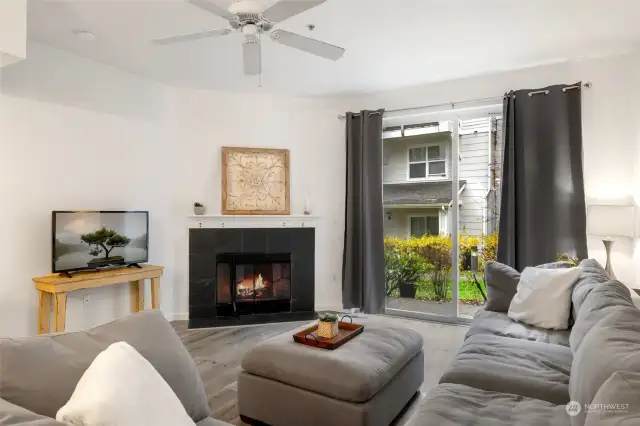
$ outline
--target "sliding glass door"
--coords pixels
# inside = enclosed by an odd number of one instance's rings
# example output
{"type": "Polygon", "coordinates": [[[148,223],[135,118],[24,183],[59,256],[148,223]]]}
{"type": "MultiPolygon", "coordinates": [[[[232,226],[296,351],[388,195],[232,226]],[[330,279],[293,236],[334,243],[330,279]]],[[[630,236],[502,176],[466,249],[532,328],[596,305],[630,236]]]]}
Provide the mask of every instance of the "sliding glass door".
{"type": "Polygon", "coordinates": [[[493,182],[498,182],[493,162],[500,159],[495,156],[501,150],[497,143],[499,137],[497,105],[488,110],[432,112],[404,117],[400,115],[385,117],[383,152],[383,188],[386,284],[387,297],[386,310],[388,314],[446,321],[454,321],[471,316],[483,305],[485,292],[482,271],[486,257],[495,256],[495,245],[491,246],[499,208],[498,190],[493,182]]]}
{"type": "Polygon", "coordinates": [[[454,191],[457,171],[457,130],[455,120],[441,120],[387,126],[384,133],[383,150],[383,190],[387,300],[387,313],[421,317],[427,316],[443,320],[456,317],[456,278],[454,236],[457,230],[457,213],[454,199],[458,194],[454,191]]]}

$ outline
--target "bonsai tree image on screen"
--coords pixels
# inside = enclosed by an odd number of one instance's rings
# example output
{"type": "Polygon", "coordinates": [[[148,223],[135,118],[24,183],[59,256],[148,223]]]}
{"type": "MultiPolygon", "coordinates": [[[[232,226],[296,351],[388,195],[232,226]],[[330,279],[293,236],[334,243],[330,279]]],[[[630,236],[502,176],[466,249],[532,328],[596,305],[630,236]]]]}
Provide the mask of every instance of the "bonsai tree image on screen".
{"type": "Polygon", "coordinates": [[[109,255],[114,248],[127,246],[132,241],[128,237],[118,234],[115,230],[106,228],[105,226],[91,233],[83,234],[81,235],[81,239],[84,243],[88,244],[91,250],[88,252],[93,256],[99,256],[104,250],[104,258],[97,258],[89,262],[90,265],[108,264],[119,263],[124,263],[124,257],[120,256],[116,256],[110,257],[109,255]]]}

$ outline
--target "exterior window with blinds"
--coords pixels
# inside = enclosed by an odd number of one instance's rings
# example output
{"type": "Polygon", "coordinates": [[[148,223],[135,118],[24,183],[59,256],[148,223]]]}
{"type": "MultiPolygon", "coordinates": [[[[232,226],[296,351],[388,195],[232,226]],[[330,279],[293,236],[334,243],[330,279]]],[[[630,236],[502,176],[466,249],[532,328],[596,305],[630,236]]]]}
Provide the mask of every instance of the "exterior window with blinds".
{"type": "Polygon", "coordinates": [[[408,160],[409,164],[408,171],[408,179],[442,178],[446,178],[447,174],[446,165],[446,148],[441,144],[432,144],[432,145],[408,148],[408,160]]]}
{"type": "Polygon", "coordinates": [[[439,235],[439,218],[436,216],[410,216],[410,237],[421,237],[425,235],[439,235]]]}

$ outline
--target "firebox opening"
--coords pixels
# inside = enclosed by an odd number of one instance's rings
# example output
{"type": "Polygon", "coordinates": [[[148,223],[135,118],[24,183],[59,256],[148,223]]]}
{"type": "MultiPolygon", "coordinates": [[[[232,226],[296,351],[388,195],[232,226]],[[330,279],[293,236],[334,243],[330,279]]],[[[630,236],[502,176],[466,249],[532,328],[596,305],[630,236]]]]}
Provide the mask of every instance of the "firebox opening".
{"type": "Polygon", "coordinates": [[[232,316],[291,311],[291,254],[226,254],[218,254],[216,259],[217,267],[216,306],[218,316],[232,316]]]}

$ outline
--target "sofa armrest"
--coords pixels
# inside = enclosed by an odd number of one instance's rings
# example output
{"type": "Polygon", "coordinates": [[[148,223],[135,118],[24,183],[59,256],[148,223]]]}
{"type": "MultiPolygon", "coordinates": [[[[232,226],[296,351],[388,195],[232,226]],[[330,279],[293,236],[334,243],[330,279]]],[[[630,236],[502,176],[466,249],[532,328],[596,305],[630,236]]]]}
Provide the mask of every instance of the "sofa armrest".
{"type": "Polygon", "coordinates": [[[56,421],[54,419],[39,415],[19,406],[13,404],[3,399],[0,399],[0,426],[64,426],[64,424],[56,421]]]}

